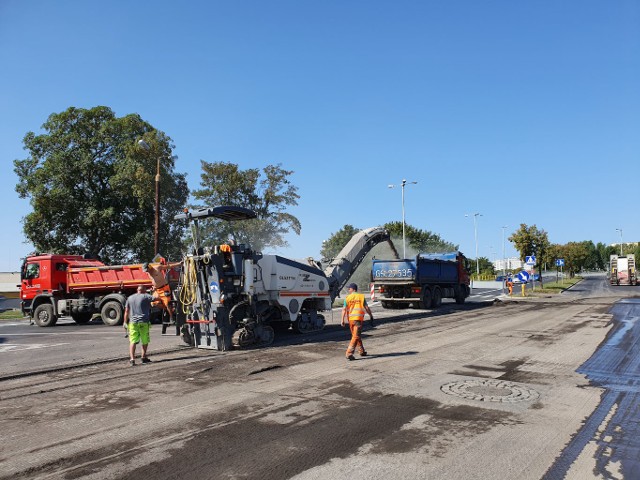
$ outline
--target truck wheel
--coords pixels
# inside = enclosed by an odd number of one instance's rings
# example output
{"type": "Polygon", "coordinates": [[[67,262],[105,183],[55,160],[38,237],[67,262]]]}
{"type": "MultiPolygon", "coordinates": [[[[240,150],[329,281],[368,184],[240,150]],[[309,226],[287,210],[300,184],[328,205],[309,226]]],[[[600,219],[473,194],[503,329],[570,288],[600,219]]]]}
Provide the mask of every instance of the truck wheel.
{"type": "Polygon", "coordinates": [[[428,288],[424,288],[423,291],[421,303],[422,304],[422,308],[426,309],[430,309],[432,305],[432,301],[431,290],[428,288]]]}
{"type": "Polygon", "coordinates": [[[386,309],[391,308],[390,302],[385,301],[381,301],[381,304],[382,308],[386,309]]]}
{"type": "Polygon", "coordinates": [[[53,307],[50,303],[45,303],[40,305],[35,309],[34,316],[34,320],[37,325],[41,327],[50,327],[55,325],[57,321],[57,317],[55,316],[53,307]]]}
{"type": "Polygon", "coordinates": [[[85,324],[91,321],[93,314],[89,312],[82,312],[84,313],[80,313],[72,314],[71,316],[76,323],[79,324],[85,324]]]}
{"type": "Polygon", "coordinates": [[[433,296],[432,305],[433,308],[437,308],[441,305],[442,301],[441,291],[440,288],[436,287],[433,292],[433,296]]]}
{"type": "Polygon", "coordinates": [[[271,321],[269,324],[273,329],[276,332],[285,332],[289,330],[291,326],[291,322],[289,321],[271,321]]]}
{"type": "Polygon", "coordinates": [[[253,318],[251,315],[251,307],[248,301],[242,301],[237,304],[233,306],[229,312],[229,319],[232,326],[234,330],[245,323],[244,320],[247,318],[253,318]]]}
{"type": "Polygon", "coordinates": [[[101,315],[103,323],[110,326],[115,326],[123,324],[123,309],[121,304],[118,301],[112,300],[104,304],[101,310],[101,315]]]}
{"type": "Polygon", "coordinates": [[[259,337],[257,339],[260,346],[268,345],[273,343],[275,336],[275,332],[271,326],[262,326],[259,337]]]}

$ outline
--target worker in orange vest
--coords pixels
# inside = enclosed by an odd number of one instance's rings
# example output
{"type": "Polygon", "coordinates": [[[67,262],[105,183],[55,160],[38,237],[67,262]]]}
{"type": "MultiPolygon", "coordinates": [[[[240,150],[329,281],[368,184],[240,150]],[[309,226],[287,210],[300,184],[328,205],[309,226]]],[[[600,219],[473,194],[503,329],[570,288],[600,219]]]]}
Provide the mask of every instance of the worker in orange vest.
{"type": "Polygon", "coordinates": [[[352,337],[346,352],[346,358],[351,361],[356,359],[353,354],[357,346],[361,357],[368,355],[364,348],[361,338],[361,334],[365,311],[369,315],[372,327],[373,325],[373,316],[371,311],[366,302],[364,294],[357,293],[358,286],[354,283],[352,283],[347,286],[348,295],[345,299],[342,314],[341,326],[344,327],[347,320],[348,321],[352,337]]]}
{"type": "Polygon", "coordinates": [[[160,257],[159,263],[155,265],[151,265],[145,262],[142,266],[142,270],[147,273],[152,283],[154,289],[152,306],[161,307],[169,313],[170,322],[173,323],[173,309],[170,305],[171,295],[171,290],[166,277],[166,272],[172,268],[181,265],[181,262],[167,263],[166,259],[160,257]]]}
{"type": "Polygon", "coordinates": [[[507,279],[506,285],[508,289],[509,295],[512,295],[513,287],[513,282],[509,279],[507,279]]]}

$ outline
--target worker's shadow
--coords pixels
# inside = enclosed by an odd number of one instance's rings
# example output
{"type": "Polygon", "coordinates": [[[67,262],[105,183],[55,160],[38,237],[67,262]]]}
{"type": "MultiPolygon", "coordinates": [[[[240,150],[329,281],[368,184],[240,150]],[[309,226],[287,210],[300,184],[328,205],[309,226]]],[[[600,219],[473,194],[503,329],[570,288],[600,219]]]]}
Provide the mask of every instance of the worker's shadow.
{"type": "Polygon", "coordinates": [[[359,357],[359,359],[365,360],[371,358],[377,358],[394,357],[398,357],[410,355],[415,355],[419,353],[415,351],[408,351],[406,352],[385,353],[379,354],[368,354],[364,357],[359,357]]]}

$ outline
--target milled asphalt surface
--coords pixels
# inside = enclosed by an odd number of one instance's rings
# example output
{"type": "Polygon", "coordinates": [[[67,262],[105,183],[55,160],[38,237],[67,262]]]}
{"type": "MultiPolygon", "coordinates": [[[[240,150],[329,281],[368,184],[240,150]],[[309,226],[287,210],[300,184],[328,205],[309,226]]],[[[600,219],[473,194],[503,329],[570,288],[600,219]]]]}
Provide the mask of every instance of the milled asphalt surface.
{"type": "MultiPolygon", "coordinates": [[[[370,355],[348,363],[344,358],[348,334],[334,324],[321,334],[306,336],[283,335],[273,347],[224,353],[188,349],[154,354],[154,364],[129,368],[119,361],[0,381],[0,426],[3,432],[0,478],[253,478],[325,479],[330,477],[436,479],[636,478],[640,444],[635,440],[637,424],[638,358],[636,290],[612,289],[595,277],[560,296],[503,299],[494,303],[445,306],[441,311],[383,311],[375,306],[378,327],[366,330],[363,340],[370,355]]],[[[61,326],[54,338],[78,337],[99,347],[108,344],[120,349],[116,332],[94,324],[88,341],[78,328],[61,326]]],[[[9,349],[0,355],[5,365],[10,357],[29,353],[9,349]]],[[[61,361],[66,357],[62,352],[53,356],[61,361]]]]}

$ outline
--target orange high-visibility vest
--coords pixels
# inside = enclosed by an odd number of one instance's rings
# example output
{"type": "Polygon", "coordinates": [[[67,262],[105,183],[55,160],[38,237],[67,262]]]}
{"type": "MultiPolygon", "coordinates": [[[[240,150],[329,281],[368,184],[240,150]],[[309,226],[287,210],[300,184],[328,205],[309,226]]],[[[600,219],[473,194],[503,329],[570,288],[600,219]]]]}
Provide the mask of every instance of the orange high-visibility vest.
{"type": "Polygon", "coordinates": [[[364,307],[365,299],[365,295],[355,292],[348,295],[345,300],[348,316],[349,322],[356,321],[363,321],[365,312],[364,307]]]}

